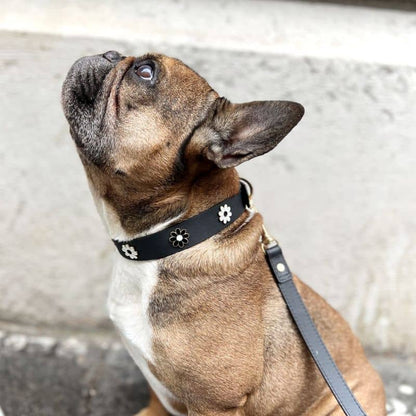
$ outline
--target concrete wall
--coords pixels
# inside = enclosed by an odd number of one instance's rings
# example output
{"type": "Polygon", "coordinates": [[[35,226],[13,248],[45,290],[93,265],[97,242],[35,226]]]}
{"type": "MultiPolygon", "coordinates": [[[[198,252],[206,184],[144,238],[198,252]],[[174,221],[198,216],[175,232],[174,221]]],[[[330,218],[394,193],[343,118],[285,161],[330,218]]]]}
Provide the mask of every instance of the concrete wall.
{"type": "Polygon", "coordinates": [[[163,0],[156,6],[130,0],[122,3],[92,1],[83,7],[80,1],[57,7],[56,2],[16,1],[2,8],[0,19],[0,88],[3,96],[0,105],[0,234],[0,321],[80,329],[111,328],[106,316],[105,305],[113,249],[99,221],[60,107],[60,86],[70,65],[79,56],[116,49],[127,54],[141,54],[152,49],[179,57],[206,77],[220,93],[235,101],[262,99],[291,99],[301,102],[307,110],[303,121],[272,153],[247,163],[239,172],[255,184],[255,199],[269,226],[284,247],[291,268],[342,312],[367,346],[379,351],[416,352],[416,216],[416,143],[413,130],[416,114],[416,55],[410,52],[416,41],[415,13],[291,2],[245,1],[205,3],[163,0]]]}

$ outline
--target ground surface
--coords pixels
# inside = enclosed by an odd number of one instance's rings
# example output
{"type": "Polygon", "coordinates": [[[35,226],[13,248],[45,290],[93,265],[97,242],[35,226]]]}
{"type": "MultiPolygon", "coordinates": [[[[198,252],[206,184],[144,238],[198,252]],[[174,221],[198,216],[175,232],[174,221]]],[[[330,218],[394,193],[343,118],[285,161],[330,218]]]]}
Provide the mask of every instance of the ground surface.
{"type": "MultiPolygon", "coordinates": [[[[131,416],[147,403],[147,391],[146,382],[121,345],[116,340],[105,338],[93,342],[80,338],[62,338],[29,336],[13,333],[2,333],[0,341],[0,403],[4,416],[124,416],[131,416]]],[[[388,408],[389,416],[416,416],[416,366],[414,361],[403,358],[380,356],[373,356],[371,360],[383,376],[388,397],[388,408]]]]}

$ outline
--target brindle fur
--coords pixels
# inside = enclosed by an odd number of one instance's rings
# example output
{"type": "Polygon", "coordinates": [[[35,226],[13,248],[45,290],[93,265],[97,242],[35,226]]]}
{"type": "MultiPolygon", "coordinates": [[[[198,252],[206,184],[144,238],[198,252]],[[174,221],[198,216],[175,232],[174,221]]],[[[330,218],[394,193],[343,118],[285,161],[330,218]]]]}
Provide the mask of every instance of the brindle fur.
{"type": "MultiPolygon", "coordinates": [[[[238,176],[234,168],[237,164],[270,150],[293,128],[303,115],[303,108],[294,102],[261,102],[233,104],[218,95],[206,81],[179,60],[156,54],[151,54],[140,58],[124,57],[110,63],[100,56],[81,59],[71,68],[63,89],[63,107],[95,198],[107,202],[127,235],[133,237],[155,225],[178,215],[185,219],[236,193],[239,188],[238,176]],[[134,73],[134,66],[147,60],[154,62],[156,75],[152,82],[143,82],[134,73]]],[[[180,401],[171,404],[178,410],[193,416],[343,415],[301,340],[268,268],[259,243],[262,232],[262,216],[246,213],[221,233],[194,247],[160,261],[158,282],[152,294],[148,312],[153,329],[153,351],[156,359],[150,370],[180,401]]],[[[309,287],[295,277],[296,284],[327,346],[351,388],[369,416],[385,416],[385,400],[381,380],[367,360],[360,344],[343,318],[309,287]]],[[[140,416],[161,416],[168,415],[152,391],[149,406],[140,412],[140,416]]]]}

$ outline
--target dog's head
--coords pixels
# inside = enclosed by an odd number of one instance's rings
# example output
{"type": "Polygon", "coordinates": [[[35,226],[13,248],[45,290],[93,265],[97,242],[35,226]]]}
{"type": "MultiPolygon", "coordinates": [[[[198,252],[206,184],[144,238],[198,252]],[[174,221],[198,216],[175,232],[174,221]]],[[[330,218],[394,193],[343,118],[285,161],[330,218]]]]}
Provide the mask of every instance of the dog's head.
{"type": "Polygon", "coordinates": [[[204,79],[180,61],[160,54],[148,54],[141,57],[125,57],[113,51],[104,54],[80,58],[71,68],[63,85],[62,100],[64,111],[95,196],[101,198],[114,209],[122,223],[128,227],[128,216],[134,212],[140,215],[149,214],[149,225],[156,210],[163,211],[162,220],[180,212],[185,203],[178,195],[185,195],[188,186],[198,180],[198,176],[205,175],[236,166],[242,162],[269,151],[277,145],[299,121],[303,114],[303,108],[300,104],[284,101],[269,101],[234,104],[217,94],[204,79]]]}

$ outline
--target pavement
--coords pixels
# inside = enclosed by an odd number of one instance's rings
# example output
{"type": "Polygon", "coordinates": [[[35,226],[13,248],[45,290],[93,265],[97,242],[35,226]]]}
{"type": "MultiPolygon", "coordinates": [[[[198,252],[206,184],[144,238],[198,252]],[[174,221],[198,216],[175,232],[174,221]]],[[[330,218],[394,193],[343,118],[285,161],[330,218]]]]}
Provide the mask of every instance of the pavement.
{"type": "MultiPolygon", "coordinates": [[[[53,336],[49,334],[44,336],[26,334],[15,332],[0,332],[0,416],[131,416],[147,404],[147,385],[142,375],[117,339],[107,335],[53,336]]],[[[375,367],[380,371],[384,381],[388,399],[387,408],[389,416],[416,416],[416,360],[392,355],[370,355],[370,359],[375,367]]]]}

